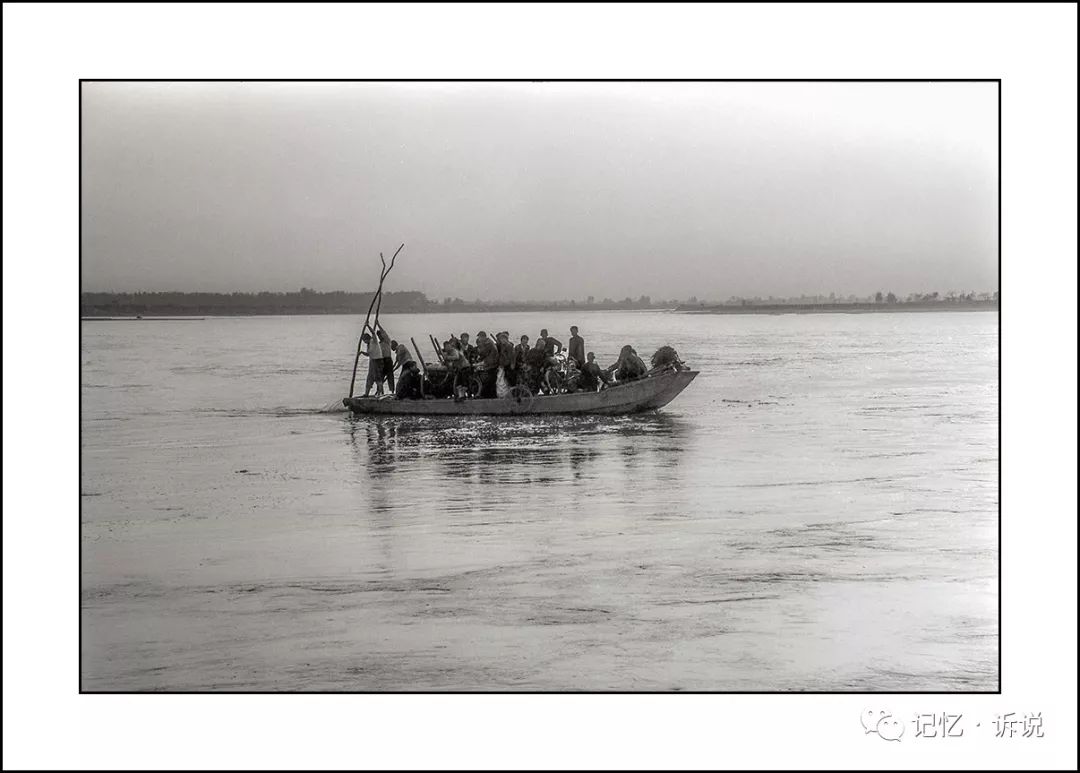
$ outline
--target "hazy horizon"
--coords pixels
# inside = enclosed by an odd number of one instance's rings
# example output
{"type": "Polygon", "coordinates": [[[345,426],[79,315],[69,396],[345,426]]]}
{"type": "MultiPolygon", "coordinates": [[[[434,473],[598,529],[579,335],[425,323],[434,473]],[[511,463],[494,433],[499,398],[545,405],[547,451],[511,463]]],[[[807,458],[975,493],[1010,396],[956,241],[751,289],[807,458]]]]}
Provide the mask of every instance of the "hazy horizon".
{"type": "MultiPolygon", "coordinates": [[[[640,293],[616,297],[606,296],[532,298],[488,297],[463,297],[423,293],[428,301],[440,303],[447,299],[472,304],[478,302],[484,304],[516,304],[587,302],[592,297],[595,304],[622,303],[627,300],[636,301],[648,294],[640,293]]],[[[157,290],[81,290],[82,295],[102,294],[107,295],[134,295],[146,293],[192,295],[204,293],[226,295],[234,294],[257,295],[266,292],[278,294],[297,294],[305,290],[320,294],[349,293],[361,295],[375,293],[376,287],[354,290],[310,288],[306,287],[278,290],[257,289],[251,290],[238,289],[221,291],[185,290],[173,288],[157,290]]],[[[804,293],[786,296],[768,295],[715,297],[708,295],[695,295],[682,297],[648,296],[652,303],[671,301],[685,302],[692,299],[704,302],[724,302],[733,298],[787,301],[822,298],[834,295],[837,302],[854,298],[860,300],[872,299],[877,292],[887,293],[892,292],[888,287],[871,292],[855,293],[804,293]]],[[[892,293],[900,300],[904,300],[909,294],[928,295],[937,291],[943,301],[949,291],[930,289],[914,293],[892,293]]],[[[999,290],[995,289],[971,288],[956,291],[958,295],[973,292],[977,295],[983,293],[991,295],[999,290]]],[[[419,291],[414,288],[384,289],[386,293],[405,294],[419,291]]]]}
{"type": "Polygon", "coordinates": [[[863,295],[998,290],[997,83],[100,83],[86,82],[82,91],[82,291],[101,292],[368,291],[377,285],[380,250],[387,256],[406,242],[386,289],[422,291],[429,297],[517,301],[628,297],[724,299],[733,296],[863,295]]]}

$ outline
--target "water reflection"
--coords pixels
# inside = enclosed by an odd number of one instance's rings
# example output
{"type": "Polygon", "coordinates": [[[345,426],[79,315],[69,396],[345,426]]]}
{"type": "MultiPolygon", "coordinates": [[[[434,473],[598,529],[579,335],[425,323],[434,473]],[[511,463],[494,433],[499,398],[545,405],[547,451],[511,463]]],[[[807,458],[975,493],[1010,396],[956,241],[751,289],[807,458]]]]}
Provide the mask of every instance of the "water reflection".
{"type": "Polygon", "coordinates": [[[661,414],[625,417],[454,417],[348,417],[343,425],[372,507],[377,511],[402,507],[408,502],[440,500],[449,511],[472,511],[498,505],[528,508],[541,494],[545,501],[571,501],[586,496],[598,507],[617,507],[655,489],[676,490],[680,484],[679,460],[691,439],[692,427],[685,419],[661,414]]]}

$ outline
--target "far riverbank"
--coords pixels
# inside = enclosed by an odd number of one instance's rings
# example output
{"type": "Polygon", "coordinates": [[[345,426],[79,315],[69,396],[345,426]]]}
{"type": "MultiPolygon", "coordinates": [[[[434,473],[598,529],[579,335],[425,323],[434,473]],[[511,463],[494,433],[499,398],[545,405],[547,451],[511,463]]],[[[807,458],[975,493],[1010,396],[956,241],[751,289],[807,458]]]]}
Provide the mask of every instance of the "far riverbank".
{"type": "MultiPolygon", "coordinates": [[[[668,307],[614,309],[583,306],[566,306],[544,305],[513,307],[499,306],[456,308],[437,307],[420,313],[445,315],[556,312],[674,312],[686,314],[769,314],[880,313],[948,312],[999,311],[999,303],[993,301],[882,303],[757,304],[735,305],[683,305],[668,307]]],[[[135,320],[178,321],[216,317],[362,315],[364,311],[333,309],[191,309],[173,308],[169,316],[158,316],[151,314],[97,314],[92,310],[81,315],[82,321],[131,321],[135,320]]],[[[382,309],[383,316],[417,312],[393,309],[382,309]]]]}
{"type": "Polygon", "coordinates": [[[681,313],[698,314],[809,314],[832,313],[886,313],[909,312],[950,312],[999,311],[999,301],[980,301],[946,302],[876,303],[834,303],[812,304],[762,304],[699,306],[681,305],[674,310],[681,313]]]}

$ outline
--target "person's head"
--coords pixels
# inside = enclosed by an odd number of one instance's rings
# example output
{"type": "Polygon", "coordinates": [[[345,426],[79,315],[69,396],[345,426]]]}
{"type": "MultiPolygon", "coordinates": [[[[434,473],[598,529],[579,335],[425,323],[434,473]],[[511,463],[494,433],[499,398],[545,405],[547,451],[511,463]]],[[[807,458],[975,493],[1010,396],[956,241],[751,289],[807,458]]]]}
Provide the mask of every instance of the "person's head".
{"type": "Polygon", "coordinates": [[[578,327],[576,326],[571,326],[570,329],[570,333],[575,336],[578,334],[578,327]]]}
{"type": "Polygon", "coordinates": [[[522,335],[520,338],[520,343],[523,345],[528,345],[529,340],[529,336],[527,335],[522,335]]]}
{"type": "Polygon", "coordinates": [[[633,354],[633,348],[629,345],[624,345],[620,352],[620,357],[625,357],[633,354]]]}
{"type": "Polygon", "coordinates": [[[396,351],[397,350],[399,345],[397,341],[395,340],[391,340],[390,345],[391,343],[391,348],[396,351]]]}
{"type": "Polygon", "coordinates": [[[496,337],[498,342],[504,343],[508,343],[508,337],[509,339],[508,333],[504,331],[505,332],[499,332],[496,337]]]}
{"type": "Polygon", "coordinates": [[[544,338],[548,337],[548,330],[543,328],[540,332],[540,338],[544,338]]]}
{"type": "Polygon", "coordinates": [[[594,361],[595,360],[595,356],[593,352],[588,352],[587,355],[587,361],[590,363],[594,361]]]}
{"type": "Polygon", "coordinates": [[[380,341],[389,341],[389,337],[385,330],[380,327],[377,332],[377,335],[380,341]]]}
{"type": "Polygon", "coordinates": [[[371,337],[370,333],[366,332],[364,332],[361,337],[362,341],[366,343],[368,343],[371,341],[371,337]]]}
{"type": "Polygon", "coordinates": [[[462,334],[461,332],[460,338],[461,342],[467,344],[469,339],[469,335],[467,332],[463,332],[462,334]]]}
{"type": "Polygon", "coordinates": [[[406,345],[403,343],[394,343],[394,350],[400,353],[404,353],[408,351],[406,345]]]}
{"type": "Polygon", "coordinates": [[[483,341],[487,339],[487,335],[485,331],[481,331],[477,334],[477,338],[478,342],[483,341]]]}

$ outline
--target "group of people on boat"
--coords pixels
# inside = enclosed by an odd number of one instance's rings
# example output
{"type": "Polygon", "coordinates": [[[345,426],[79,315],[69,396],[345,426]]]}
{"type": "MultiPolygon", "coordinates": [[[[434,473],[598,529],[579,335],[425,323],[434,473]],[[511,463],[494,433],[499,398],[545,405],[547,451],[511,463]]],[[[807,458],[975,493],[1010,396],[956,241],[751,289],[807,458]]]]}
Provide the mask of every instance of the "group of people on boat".
{"type": "MultiPolygon", "coordinates": [[[[452,334],[437,351],[441,364],[430,369],[441,371],[449,396],[461,400],[471,397],[492,398],[510,395],[517,387],[519,394],[552,394],[585,391],[594,392],[616,383],[622,383],[644,377],[648,372],[648,368],[631,345],[622,346],[617,362],[603,369],[595,362],[595,353],[585,351],[585,343],[576,326],[571,326],[567,346],[543,329],[532,344],[528,335],[522,335],[516,345],[512,343],[509,332],[505,331],[492,335],[485,331],[477,332],[474,344],[469,333],[452,334]]],[[[364,397],[369,397],[373,386],[377,396],[383,395],[383,385],[400,399],[420,399],[426,396],[424,377],[407,346],[392,339],[382,326],[376,322],[373,336],[366,331],[361,338],[367,348],[369,367],[364,397]],[[400,371],[395,390],[394,371],[400,371]]]]}

